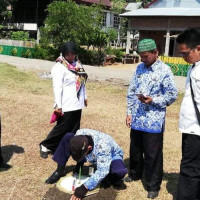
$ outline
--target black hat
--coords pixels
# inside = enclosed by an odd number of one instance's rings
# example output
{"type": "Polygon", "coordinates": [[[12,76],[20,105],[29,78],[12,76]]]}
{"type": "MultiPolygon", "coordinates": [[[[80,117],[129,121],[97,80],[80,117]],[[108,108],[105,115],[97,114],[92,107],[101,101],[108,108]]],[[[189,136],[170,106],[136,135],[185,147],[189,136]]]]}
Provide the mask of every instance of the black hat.
{"type": "Polygon", "coordinates": [[[65,43],[64,44],[62,47],[62,56],[64,57],[68,52],[72,52],[72,53],[76,54],[76,45],[73,41],[69,41],[65,43]]]}
{"type": "Polygon", "coordinates": [[[76,135],[78,136],[74,136],[70,141],[70,152],[72,156],[72,157],[75,161],[79,161],[84,157],[86,152],[87,152],[88,148],[88,140],[86,136],[80,135],[76,135]]]}

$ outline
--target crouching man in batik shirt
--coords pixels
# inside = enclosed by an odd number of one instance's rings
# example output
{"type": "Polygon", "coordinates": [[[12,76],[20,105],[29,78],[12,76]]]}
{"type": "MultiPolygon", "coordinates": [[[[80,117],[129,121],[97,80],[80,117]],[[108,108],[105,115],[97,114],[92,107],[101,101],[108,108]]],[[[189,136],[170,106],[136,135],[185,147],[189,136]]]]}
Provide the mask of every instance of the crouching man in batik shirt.
{"type": "Polygon", "coordinates": [[[53,156],[53,161],[57,162],[58,166],[56,170],[46,181],[47,184],[51,184],[57,182],[60,178],[66,174],[65,169],[66,164],[71,154],[72,157],[77,163],[73,173],[78,173],[84,162],[88,162],[92,164],[96,164],[97,169],[87,181],[79,187],[75,189],[75,191],[70,200],[78,200],[83,198],[87,192],[92,190],[96,188],[99,183],[106,177],[114,186],[119,186],[122,180],[128,171],[123,161],[123,152],[119,145],[113,140],[113,138],[106,134],[95,130],[87,129],[81,129],[76,132],[75,136],[69,133],[64,136],[55,152],[53,156]]]}
{"type": "Polygon", "coordinates": [[[126,123],[128,127],[131,127],[130,138],[130,168],[129,177],[124,178],[128,182],[141,179],[143,172],[143,167],[145,171],[145,177],[148,193],[147,197],[152,199],[157,197],[162,180],[163,170],[163,135],[165,123],[166,107],[172,104],[176,100],[178,92],[175,84],[173,74],[168,66],[158,59],[158,53],[155,41],[151,39],[142,39],[138,45],[138,52],[141,58],[142,63],[138,65],[135,73],[134,74],[128,90],[127,101],[127,114],[126,123]]]}

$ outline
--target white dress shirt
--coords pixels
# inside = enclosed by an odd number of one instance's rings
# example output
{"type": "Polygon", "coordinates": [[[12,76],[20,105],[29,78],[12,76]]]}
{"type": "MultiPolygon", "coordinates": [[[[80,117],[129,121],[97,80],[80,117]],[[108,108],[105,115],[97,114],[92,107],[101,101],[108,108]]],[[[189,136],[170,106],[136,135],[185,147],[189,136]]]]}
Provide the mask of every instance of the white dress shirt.
{"type": "Polygon", "coordinates": [[[72,72],[68,70],[66,66],[65,66],[59,62],[57,62],[53,67],[51,71],[53,82],[54,99],[55,103],[54,102],[54,107],[62,108],[62,112],[67,112],[81,109],[85,107],[84,100],[86,99],[86,95],[85,86],[82,86],[79,98],[77,97],[76,86],[76,75],[72,72]]]}
{"type": "Polygon", "coordinates": [[[199,61],[197,62],[196,62],[194,67],[189,69],[186,81],[184,98],[181,105],[179,123],[179,128],[180,132],[185,133],[191,134],[198,135],[200,136],[200,126],[198,122],[194,106],[192,99],[190,85],[190,77],[191,77],[194,96],[197,106],[200,112],[200,61],[199,61]]]}

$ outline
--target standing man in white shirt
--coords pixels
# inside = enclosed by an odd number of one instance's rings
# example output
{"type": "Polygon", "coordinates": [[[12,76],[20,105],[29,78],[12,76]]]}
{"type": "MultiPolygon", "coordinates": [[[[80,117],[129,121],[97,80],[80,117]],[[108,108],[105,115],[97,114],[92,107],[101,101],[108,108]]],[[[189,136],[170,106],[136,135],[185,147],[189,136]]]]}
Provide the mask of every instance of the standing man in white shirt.
{"type": "Polygon", "coordinates": [[[189,69],[186,81],[185,90],[185,94],[181,105],[180,114],[179,129],[182,134],[182,158],[180,168],[180,173],[178,187],[177,200],[200,200],[200,125],[197,117],[198,114],[195,109],[195,104],[197,105],[196,109],[200,111],[200,32],[196,29],[187,29],[179,35],[176,40],[178,44],[179,51],[179,55],[183,57],[186,62],[193,64],[189,69]],[[194,102],[192,101],[194,96],[194,102]],[[191,94],[193,90],[193,95],[191,94]]]}
{"type": "Polygon", "coordinates": [[[63,45],[62,52],[62,57],[58,61],[53,67],[51,72],[53,81],[53,87],[55,103],[54,104],[54,112],[58,119],[56,125],[49,134],[45,140],[40,143],[40,154],[42,158],[47,158],[49,153],[54,153],[61,140],[65,134],[70,132],[75,134],[78,129],[80,129],[81,114],[82,110],[87,104],[87,99],[86,95],[85,84],[87,79],[87,75],[84,70],[82,66],[76,59],[77,50],[74,41],[68,41],[63,45]]]}

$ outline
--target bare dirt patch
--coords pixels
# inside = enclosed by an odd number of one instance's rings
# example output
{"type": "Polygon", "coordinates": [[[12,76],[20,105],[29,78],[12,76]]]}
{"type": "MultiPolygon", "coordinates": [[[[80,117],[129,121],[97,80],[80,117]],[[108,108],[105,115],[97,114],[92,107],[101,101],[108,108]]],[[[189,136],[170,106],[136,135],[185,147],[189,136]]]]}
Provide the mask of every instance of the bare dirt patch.
{"type": "MultiPolygon", "coordinates": [[[[3,155],[6,161],[13,166],[9,171],[0,171],[0,200],[29,200],[44,199],[48,200],[59,199],[69,199],[69,195],[59,192],[54,185],[46,185],[44,182],[56,168],[56,164],[52,160],[50,156],[47,160],[40,158],[38,145],[46,136],[53,126],[49,124],[50,117],[52,112],[53,98],[51,80],[42,80],[35,74],[20,72],[16,69],[0,64],[0,100],[3,130],[2,133],[2,146],[3,155]]],[[[123,149],[125,154],[124,157],[126,165],[128,166],[129,150],[129,129],[125,126],[126,108],[126,99],[127,87],[100,82],[88,82],[87,88],[88,102],[88,106],[83,112],[81,127],[96,129],[107,133],[111,135],[123,149]]],[[[158,199],[167,200],[175,199],[181,154],[181,136],[178,130],[178,116],[181,97],[178,101],[168,108],[166,123],[166,130],[164,136],[164,175],[161,190],[158,199]]],[[[99,194],[91,197],[98,200],[102,199],[109,200],[145,200],[147,193],[141,180],[135,182],[126,184],[127,188],[118,190],[111,188],[106,189],[102,188],[99,194]]],[[[68,169],[70,174],[75,164],[71,158],[68,163],[68,169]]]]}
{"type": "Polygon", "coordinates": [[[116,69],[131,70],[135,70],[137,66],[139,63],[133,64],[125,64],[119,63],[115,63],[111,65],[108,65],[105,67],[110,68],[116,69]]]}

